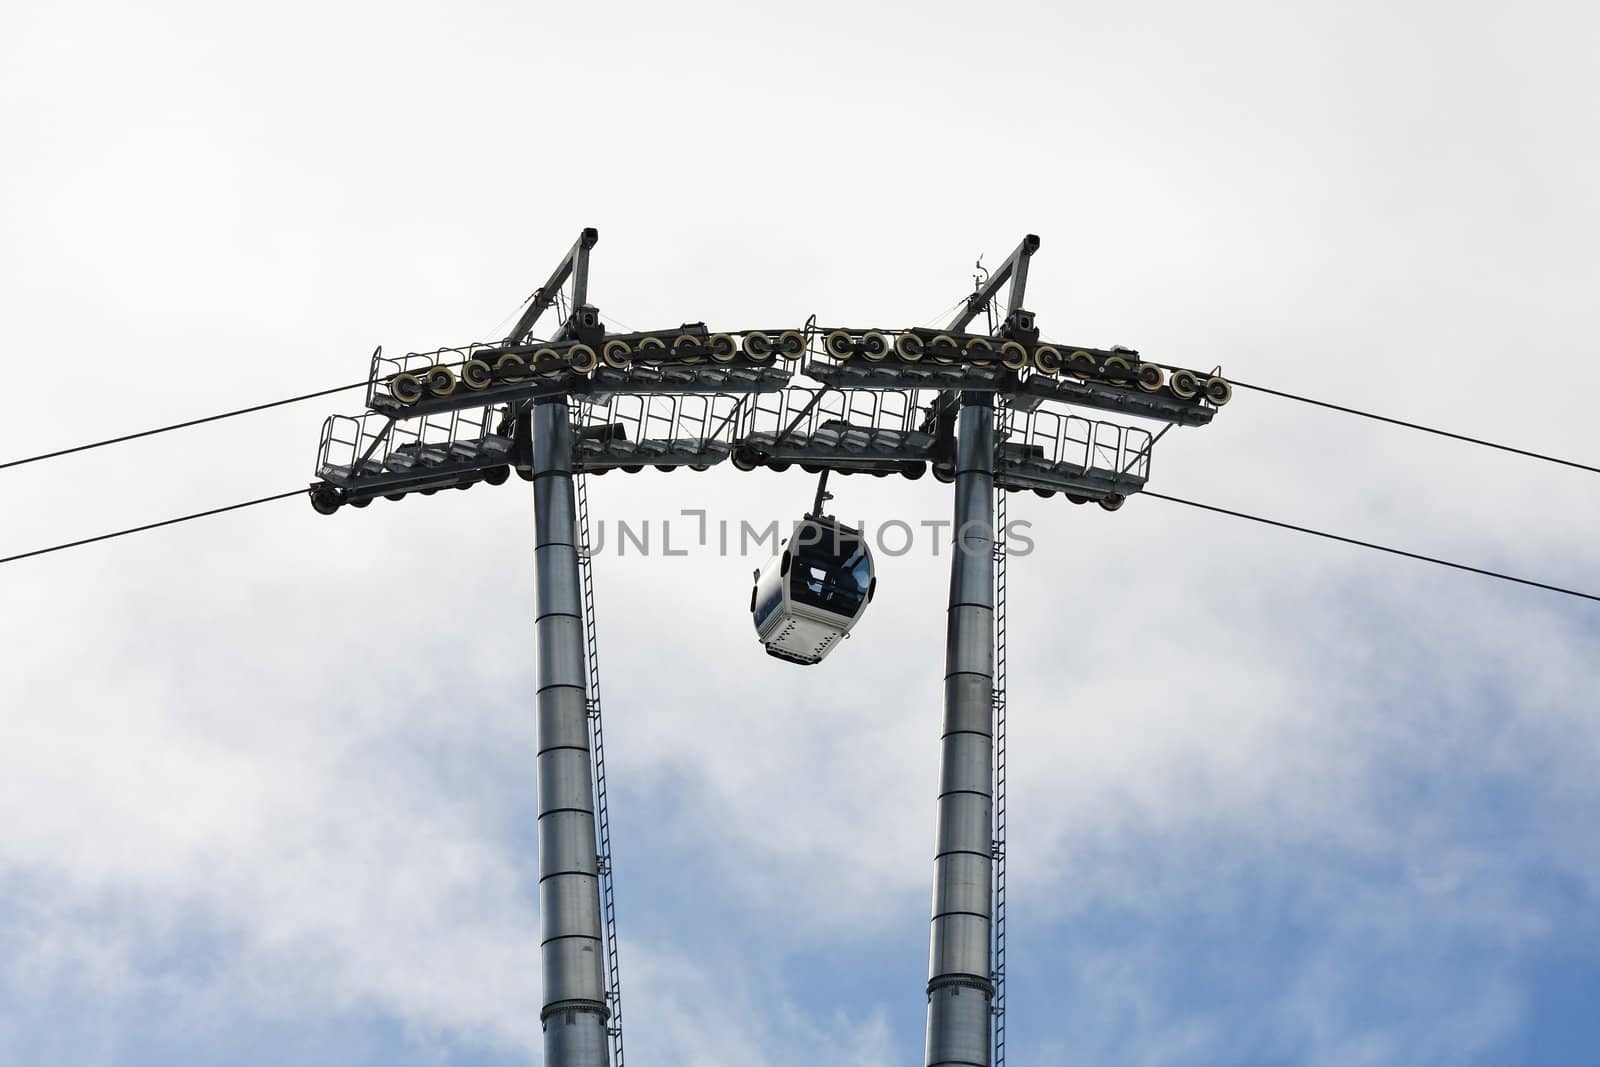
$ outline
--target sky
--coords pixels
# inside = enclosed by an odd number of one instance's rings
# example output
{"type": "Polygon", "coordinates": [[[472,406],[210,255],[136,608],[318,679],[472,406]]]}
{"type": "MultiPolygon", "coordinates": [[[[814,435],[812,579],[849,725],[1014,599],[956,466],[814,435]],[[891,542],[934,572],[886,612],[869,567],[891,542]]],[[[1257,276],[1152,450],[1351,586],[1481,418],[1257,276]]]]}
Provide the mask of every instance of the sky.
{"type": "MultiPolygon", "coordinates": [[[[352,4],[9,5],[0,15],[0,262],[4,459],[359,379],[375,344],[398,353],[491,338],[586,225],[599,228],[590,297],[615,322],[923,324],[1032,232],[1041,236],[1027,298],[1046,335],[1077,345],[1129,344],[1151,357],[1595,463],[1600,225],[1594,11],[1568,4],[352,4]]],[[[1582,1064],[1600,1036],[1600,783],[1596,606],[1139,498],[1114,514],[1023,494],[1010,502],[1039,547],[1011,566],[1009,1053],[1016,1064],[1582,1064]]],[[[4,566],[0,580],[0,1065],[522,1065],[539,1063],[530,491],[516,480],[323,517],[297,499],[4,566]]],[[[596,570],[628,1050],[639,1063],[754,1066],[914,1064],[921,1052],[947,560],[928,544],[879,566],[879,595],[849,641],[815,669],[763,656],[745,616],[752,556],[600,556],[596,570]]],[[[1210,427],[1171,432],[1154,450],[1150,488],[1600,593],[1600,493],[1589,475],[1241,392],[1210,427]]],[[[4,472],[0,556],[306,485],[324,416],[359,411],[354,393],[4,472]]],[[[791,520],[811,501],[807,475],[727,469],[591,479],[595,519],[791,520]]],[[[835,485],[838,512],[872,521],[945,519],[951,502],[936,482],[847,478],[835,485]]]]}

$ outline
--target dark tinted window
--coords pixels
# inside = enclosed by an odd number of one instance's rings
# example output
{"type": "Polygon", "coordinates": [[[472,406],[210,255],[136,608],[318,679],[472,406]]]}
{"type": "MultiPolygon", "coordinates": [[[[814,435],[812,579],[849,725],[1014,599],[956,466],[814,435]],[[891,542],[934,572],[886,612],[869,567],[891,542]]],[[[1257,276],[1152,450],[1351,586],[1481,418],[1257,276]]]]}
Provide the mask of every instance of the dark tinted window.
{"type": "Polygon", "coordinates": [[[795,602],[849,616],[854,616],[865,598],[872,579],[870,558],[862,541],[853,535],[839,533],[836,528],[825,526],[807,526],[795,537],[791,547],[793,558],[789,577],[791,596],[795,602]]]}

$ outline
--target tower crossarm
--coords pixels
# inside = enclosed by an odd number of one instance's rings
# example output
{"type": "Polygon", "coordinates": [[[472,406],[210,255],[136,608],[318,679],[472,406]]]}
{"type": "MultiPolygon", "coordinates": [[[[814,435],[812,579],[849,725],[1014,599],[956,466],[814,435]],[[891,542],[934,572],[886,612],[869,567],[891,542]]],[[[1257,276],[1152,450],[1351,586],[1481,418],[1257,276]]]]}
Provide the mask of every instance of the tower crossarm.
{"type": "MultiPolygon", "coordinates": [[[[938,400],[935,390],[805,386],[764,394],[676,393],[613,393],[600,398],[573,398],[572,462],[575,473],[639,472],[647,468],[704,470],[730,459],[740,469],[801,467],[850,474],[921,476],[929,470],[942,481],[951,477],[936,436],[924,429],[926,410],[938,400]]],[[[509,402],[404,417],[381,412],[330,417],[324,425],[316,469],[320,484],[341,502],[361,506],[374,499],[505,482],[513,471],[528,475],[533,461],[529,440],[519,433],[517,409],[509,402]]],[[[1141,428],[1088,418],[1060,405],[1049,403],[1012,414],[1013,431],[997,449],[995,480],[999,488],[1063,494],[1079,503],[1124,497],[1142,488],[1149,475],[1152,436],[1141,428]]]]}

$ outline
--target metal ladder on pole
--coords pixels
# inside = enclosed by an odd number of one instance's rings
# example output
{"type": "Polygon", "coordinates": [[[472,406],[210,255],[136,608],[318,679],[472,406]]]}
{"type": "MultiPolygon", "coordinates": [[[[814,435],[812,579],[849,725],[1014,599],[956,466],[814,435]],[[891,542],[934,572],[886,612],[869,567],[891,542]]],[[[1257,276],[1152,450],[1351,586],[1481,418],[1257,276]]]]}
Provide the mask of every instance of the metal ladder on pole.
{"type": "MultiPolygon", "coordinates": [[[[601,705],[597,634],[586,476],[580,473],[574,477],[579,545],[578,556],[582,590],[585,645],[586,704],[591,752],[596,825],[598,871],[605,929],[605,949],[606,999],[609,1011],[608,1032],[611,1039],[613,1067],[624,1067],[624,1054],[617,927],[601,705]]],[[[576,409],[572,420],[578,425],[576,409]]]]}
{"type": "MultiPolygon", "coordinates": [[[[1007,492],[1002,489],[995,493],[994,518],[994,668],[992,697],[994,744],[993,784],[993,834],[991,848],[993,862],[992,981],[994,987],[991,1067],[1003,1067],[1005,1058],[1006,882],[1006,803],[1007,631],[1006,610],[1007,588],[1007,492]]],[[[1011,430],[1012,414],[1008,404],[997,397],[996,442],[998,451],[1007,439],[1011,430]]]]}

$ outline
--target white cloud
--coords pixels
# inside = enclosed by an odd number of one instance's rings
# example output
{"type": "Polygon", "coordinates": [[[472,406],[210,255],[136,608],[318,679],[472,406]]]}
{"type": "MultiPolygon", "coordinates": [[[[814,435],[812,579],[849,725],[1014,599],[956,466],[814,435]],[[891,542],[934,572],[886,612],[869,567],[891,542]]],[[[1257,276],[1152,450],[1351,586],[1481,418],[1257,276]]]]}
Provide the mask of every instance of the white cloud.
{"type": "MultiPolygon", "coordinates": [[[[227,13],[174,3],[149,12],[8,12],[0,83],[20,105],[0,120],[16,161],[0,178],[0,319],[14,354],[0,454],[10,456],[357,378],[373,343],[420,349],[479,336],[534,286],[580,224],[600,225],[592,293],[625,322],[913,321],[956,298],[979,249],[991,265],[1024,230],[1044,236],[1028,299],[1051,335],[1109,344],[1583,459],[1592,455],[1593,325],[1596,148],[1572,109],[1595,95],[1584,12],[1384,9],[1001,7],[974,23],[962,8],[820,7],[780,17],[722,4],[690,10],[330,9],[227,13]]],[[[433,1041],[501,1051],[535,1046],[529,495],[516,483],[320,519],[296,501],[19,564],[0,573],[0,930],[12,1003],[86,1005],[71,1054],[116,1064],[122,1030],[153,1001],[198,1033],[240,1016],[326,1022],[375,1013],[433,1041]],[[191,974],[176,956],[194,939],[219,958],[191,974]]],[[[1041,550],[1012,569],[1012,905],[1040,933],[1012,944],[1023,961],[1111,902],[1149,920],[1148,939],[1086,947],[1070,981],[1102,1021],[1065,1035],[1036,1020],[1041,1063],[1140,1038],[1127,1062],[1186,1063],[1226,1048],[1230,1020],[1167,999],[1162,977],[1185,964],[1157,922],[1207,874],[1226,873],[1205,906],[1235,915],[1252,877],[1273,883],[1325,936],[1288,954],[1263,1025],[1314,1062],[1461,1062],[1519,1024],[1516,958],[1568,921],[1526,888],[1548,877],[1596,892],[1593,623],[1588,608],[1145,500],[1114,515],[1021,497],[1041,550]],[[1455,941],[1498,958],[1457,1006],[1424,995],[1449,962],[1420,949],[1455,941]],[[1388,1026],[1359,1010],[1363,979],[1388,968],[1408,983],[1388,1026]],[[1211,845],[1174,869],[1149,852],[1194,837],[1211,845]]],[[[881,560],[881,594],[856,636],[822,668],[802,673],[760,656],[742,612],[751,560],[600,560],[599,582],[632,1032],[665,1062],[882,1062],[915,1054],[901,1009],[915,985],[830,1015],[777,959],[826,937],[858,945],[927,910],[945,583],[942,560],[881,560]],[[771,943],[698,957],[695,927],[654,943],[627,934],[650,915],[654,874],[628,865],[646,841],[680,855],[771,943]]],[[[1600,590],[1599,503],[1580,476],[1242,393],[1210,429],[1171,433],[1155,451],[1160,490],[1600,590]]],[[[306,480],[321,413],[314,404],[8,472],[4,552],[288,488],[306,480]]],[[[595,481],[596,514],[662,514],[705,502],[729,516],[787,516],[810,499],[805,478],[719,473],[595,481]]],[[[847,479],[835,486],[842,515],[944,517],[948,502],[933,484],[847,479]]],[[[37,1015],[0,1009],[0,1050],[45,1047],[37,1015]]]]}

